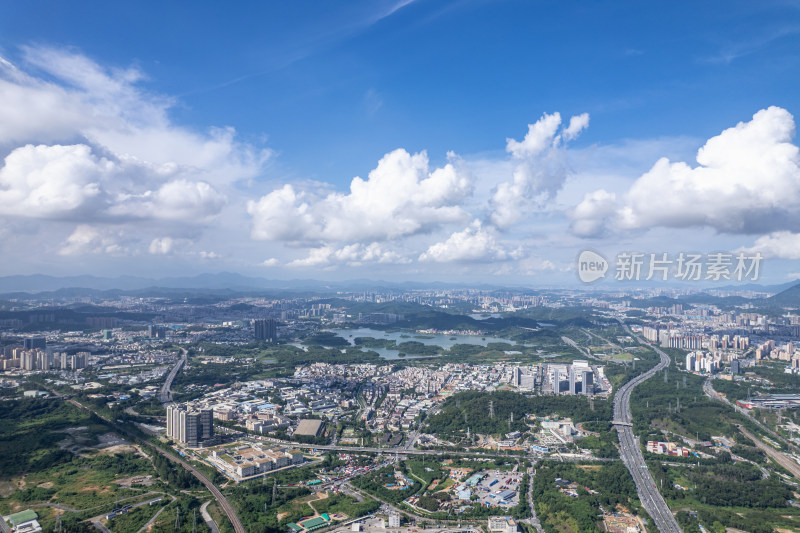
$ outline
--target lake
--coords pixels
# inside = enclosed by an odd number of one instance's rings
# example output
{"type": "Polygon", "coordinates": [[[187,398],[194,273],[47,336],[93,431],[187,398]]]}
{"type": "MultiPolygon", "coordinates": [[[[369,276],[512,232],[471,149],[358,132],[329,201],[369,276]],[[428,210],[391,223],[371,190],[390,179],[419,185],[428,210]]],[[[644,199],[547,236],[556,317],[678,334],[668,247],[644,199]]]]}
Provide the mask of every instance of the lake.
{"type": "MultiPolygon", "coordinates": [[[[377,339],[394,340],[397,344],[410,341],[416,341],[426,345],[438,346],[445,349],[449,349],[456,344],[469,344],[486,346],[490,343],[500,342],[515,345],[515,341],[503,338],[488,336],[448,335],[425,335],[402,331],[388,332],[364,327],[366,328],[336,329],[330,329],[326,330],[347,340],[351,345],[355,345],[355,337],[369,337],[377,339]]],[[[427,357],[408,355],[403,358],[398,357],[399,351],[385,348],[361,348],[365,351],[374,351],[384,358],[389,359],[401,359],[427,357]]]]}

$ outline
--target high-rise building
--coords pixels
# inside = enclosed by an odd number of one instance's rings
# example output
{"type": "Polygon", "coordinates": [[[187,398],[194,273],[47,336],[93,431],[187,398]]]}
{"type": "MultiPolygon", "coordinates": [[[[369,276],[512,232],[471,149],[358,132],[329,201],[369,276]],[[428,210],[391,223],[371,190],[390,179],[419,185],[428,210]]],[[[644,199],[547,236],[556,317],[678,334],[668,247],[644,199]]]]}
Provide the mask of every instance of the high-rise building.
{"type": "Polygon", "coordinates": [[[568,376],[569,378],[569,395],[576,395],[576,375],[574,366],[570,368],[568,376]]]}
{"type": "Polygon", "coordinates": [[[23,348],[26,350],[33,350],[37,349],[46,350],[46,337],[33,337],[24,339],[24,343],[23,348]]]}
{"type": "Polygon", "coordinates": [[[534,390],[536,386],[536,375],[531,373],[524,373],[521,375],[519,388],[525,390],[534,390]]]}
{"type": "Polygon", "coordinates": [[[52,365],[52,354],[46,352],[40,351],[36,351],[36,368],[43,370],[49,370],[52,365]]]}
{"type": "Polygon", "coordinates": [[[86,368],[87,364],[87,352],[80,352],[71,356],[70,357],[70,368],[73,370],[77,370],[81,369],[86,368]]]}
{"type": "Polygon", "coordinates": [[[256,340],[266,340],[272,342],[277,341],[277,321],[273,319],[256,319],[254,322],[254,335],[256,340]]]}
{"type": "Polygon", "coordinates": [[[175,404],[167,406],[167,436],[177,441],[190,447],[196,447],[205,441],[212,439],[214,435],[213,430],[213,409],[197,409],[185,404],[175,404]]]}
{"type": "Polygon", "coordinates": [[[148,337],[153,338],[164,339],[166,336],[166,328],[162,326],[152,325],[148,325],[148,337]]]}
{"type": "Polygon", "coordinates": [[[36,352],[31,350],[23,352],[22,358],[22,369],[31,371],[36,369],[36,352]]]}
{"type": "Polygon", "coordinates": [[[696,358],[694,353],[690,353],[686,355],[685,364],[685,368],[686,370],[691,372],[695,370],[695,366],[696,358]]]}
{"type": "Polygon", "coordinates": [[[594,375],[592,370],[584,370],[581,372],[582,384],[582,393],[586,395],[594,394],[594,375]]]}
{"type": "Polygon", "coordinates": [[[560,392],[560,375],[559,368],[554,366],[553,371],[553,393],[555,394],[559,394],[560,392]]]}
{"type": "Polygon", "coordinates": [[[740,374],[741,370],[741,364],[739,360],[740,359],[734,359],[732,360],[731,361],[731,373],[734,374],[740,374]]]}

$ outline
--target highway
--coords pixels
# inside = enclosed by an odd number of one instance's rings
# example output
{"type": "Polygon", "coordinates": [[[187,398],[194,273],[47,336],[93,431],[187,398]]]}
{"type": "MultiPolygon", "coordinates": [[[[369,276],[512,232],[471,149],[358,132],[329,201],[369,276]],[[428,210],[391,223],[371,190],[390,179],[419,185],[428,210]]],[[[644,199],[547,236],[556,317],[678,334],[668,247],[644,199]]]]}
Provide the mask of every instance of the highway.
{"type": "MultiPolygon", "coordinates": [[[[656,486],[653,478],[645,464],[639,440],[634,436],[632,428],[632,416],[630,408],[630,397],[633,389],[663,369],[669,366],[670,362],[669,356],[657,347],[651,346],[660,357],[660,363],[648,371],[636,377],[621,387],[615,395],[613,417],[617,430],[621,448],[620,453],[622,460],[634,480],[639,498],[660,532],[682,532],[668,506],[656,486]]],[[[622,327],[640,344],[646,344],[637,336],[620,320],[622,327]]]]}
{"type": "Polygon", "coordinates": [[[168,403],[172,401],[171,386],[178,372],[186,362],[187,356],[187,352],[185,349],[181,349],[182,353],[181,357],[172,368],[165,381],[159,393],[159,399],[162,404],[168,403]]]}

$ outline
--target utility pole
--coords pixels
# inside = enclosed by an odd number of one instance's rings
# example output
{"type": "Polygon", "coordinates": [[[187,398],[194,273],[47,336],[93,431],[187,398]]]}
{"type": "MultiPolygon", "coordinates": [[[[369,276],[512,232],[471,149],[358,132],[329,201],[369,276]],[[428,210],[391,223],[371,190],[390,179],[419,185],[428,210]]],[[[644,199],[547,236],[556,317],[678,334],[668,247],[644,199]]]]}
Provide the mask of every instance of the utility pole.
{"type": "Polygon", "coordinates": [[[489,403],[489,413],[490,419],[493,419],[494,417],[494,409],[493,400],[490,400],[489,403]]]}

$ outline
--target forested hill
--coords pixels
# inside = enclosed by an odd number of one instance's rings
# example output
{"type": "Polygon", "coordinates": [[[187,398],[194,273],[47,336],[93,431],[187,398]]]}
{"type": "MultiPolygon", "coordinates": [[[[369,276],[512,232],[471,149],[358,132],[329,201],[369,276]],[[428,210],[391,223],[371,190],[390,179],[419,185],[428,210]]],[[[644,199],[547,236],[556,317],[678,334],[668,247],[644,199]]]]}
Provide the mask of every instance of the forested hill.
{"type": "Polygon", "coordinates": [[[565,417],[570,417],[576,422],[591,420],[611,420],[611,405],[607,400],[594,399],[594,411],[585,396],[539,396],[527,397],[519,393],[508,391],[489,392],[465,391],[456,394],[447,399],[439,413],[430,417],[427,422],[426,431],[444,436],[464,435],[468,426],[472,433],[500,435],[516,430],[523,431],[528,429],[525,419],[525,415],[547,416],[556,414],[565,417]],[[494,416],[490,417],[489,401],[492,402],[494,416]],[[513,422],[509,421],[513,412],[513,422]]]}

